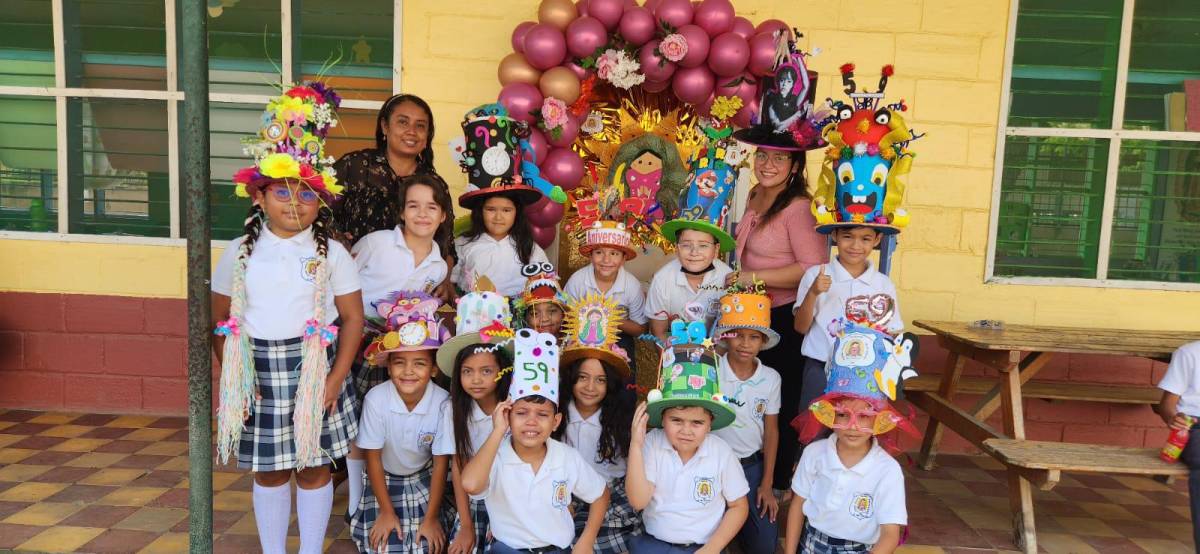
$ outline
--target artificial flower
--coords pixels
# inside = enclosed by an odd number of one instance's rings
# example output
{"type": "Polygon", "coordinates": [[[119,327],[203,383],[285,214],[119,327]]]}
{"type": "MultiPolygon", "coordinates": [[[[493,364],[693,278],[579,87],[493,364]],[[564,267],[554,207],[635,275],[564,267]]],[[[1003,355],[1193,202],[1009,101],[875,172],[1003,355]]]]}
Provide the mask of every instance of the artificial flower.
{"type": "Polygon", "coordinates": [[[658,46],[658,50],[665,59],[672,62],[677,62],[687,55],[688,51],[688,45],[684,36],[678,33],[674,33],[668,35],[662,39],[658,46]]]}
{"type": "Polygon", "coordinates": [[[320,102],[325,102],[324,98],[316,91],[309,87],[305,86],[295,86],[287,91],[285,95],[292,98],[309,99],[320,102]]]}
{"type": "Polygon", "coordinates": [[[553,129],[558,128],[566,124],[568,120],[567,106],[562,100],[552,97],[545,97],[541,111],[543,121],[545,129],[553,129]]]}
{"type": "Polygon", "coordinates": [[[602,79],[608,80],[611,71],[617,67],[619,51],[612,49],[608,49],[596,60],[597,76],[602,79]]]}
{"type": "Polygon", "coordinates": [[[589,134],[595,134],[600,132],[604,129],[603,121],[603,117],[601,113],[597,111],[593,111],[588,113],[581,127],[582,131],[589,134]]]}
{"type": "Polygon", "coordinates": [[[233,178],[234,183],[241,184],[241,185],[248,184],[262,177],[262,175],[257,167],[252,166],[250,167],[242,168],[236,172],[233,178]]]}
{"type": "Polygon", "coordinates": [[[710,110],[711,115],[718,120],[724,120],[732,117],[742,108],[743,103],[740,97],[734,96],[720,96],[716,97],[710,110]]]}
{"type": "Polygon", "coordinates": [[[268,109],[274,111],[276,118],[283,121],[304,124],[313,114],[313,104],[301,98],[296,98],[288,96],[281,96],[271,101],[268,105],[268,109]]]}
{"type": "Polygon", "coordinates": [[[300,176],[300,164],[295,158],[287,154],[279,153],[272,153],[263,158],[259,165],[260,171],[264,176],[275,179],[282,178],[295,178],[300,176]]]}

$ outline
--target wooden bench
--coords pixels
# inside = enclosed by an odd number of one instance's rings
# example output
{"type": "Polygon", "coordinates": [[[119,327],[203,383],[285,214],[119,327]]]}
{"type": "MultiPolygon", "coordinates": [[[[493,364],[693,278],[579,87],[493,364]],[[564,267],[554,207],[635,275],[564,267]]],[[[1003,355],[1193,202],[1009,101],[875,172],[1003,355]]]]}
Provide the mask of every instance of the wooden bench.
{"type": "MultiPolygon", "coordinates": [[[[1051,400],[1068,400],[1132,404],[1154,405],[1160,403],[1162,391],[1153,387],[1137,386],[1119,386],[1031,380],[1022,386],[1022,396],[1051,400]]],[[[982,395],[992,391],[999,383],[999,379],[983,377],[964,377],[958,378],[956,391],[960,393],[982,395]]],[[[905,391],[928,392],[937,392],[941,379],[941,375],[927,374],[905,380],[903,386],[905,391]]]]}
{"type": "Polygon", "coordinates": [[[1116,474],[1148,476],[1186,476],[1189,470],[1181,463],[1170,464],[1158,458],[1158,449],[1118,447],[1114,446],[996,438],[983,441],[983,449],[999,461],[1016,470],[1025,478],[1043,490],[1050,490],[1059,482],[1062,472],[1116,474]]]}

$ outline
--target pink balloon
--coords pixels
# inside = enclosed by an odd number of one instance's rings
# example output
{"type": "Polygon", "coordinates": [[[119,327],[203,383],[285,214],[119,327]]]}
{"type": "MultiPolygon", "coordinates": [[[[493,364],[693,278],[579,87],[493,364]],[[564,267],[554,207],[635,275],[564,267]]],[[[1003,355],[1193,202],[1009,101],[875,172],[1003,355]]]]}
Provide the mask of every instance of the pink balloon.
{"type": "Polygon", "coordinates": [[[761,33],[753,36],[748,43],[749,52],[748,63],[747,65],[750,72],[757,76],[764,76],[772,74],[774,68],[776,49],[776,44],[775,39],[771,33],[761,33]]]}
{"type": "Polygon", "coordinates": [[[576,3],[577,12],[580,17],[587,16],[588,14],[588,10],[589,0],[578,0],[576,3]]]}
{"type": "Polygon", "coordinates": [[[558,138],[554,138],[553,132],[546,132],[545,136],[548,144],[553,147],[566,148],[570,146],[575,140],[579,133],[581,123],[579,119],[573,116],[568,115],[567,122],[563,124],[560,132],[558,138]]]}
{"type": "Polygon", "coordinates": [[[625,12],[632,8],[637,7],[639,7],[637,1],[638,0],[625,0],[624,5],[625,12]]]}
{"type": "Polygon", "coordinates": [[[785,22],[777,19],[770,19],[762,22],[755,28],[755,34],[761,34],[763,33],[772,34],[776,31],[782,29],[785,30],[790,28],[785,22]]]}
{"type": "Polygon", "coordinates": [[[732,120],[735,127],[744,128],[751,126],[753,116],[759,112],[759,100],[756,96],[752,96],[750,102],[744,103],[742,108],[736,113],[732,120]]]}
{"type": "Polygon", "coordinates": [[[564,214],[564,205],[552,201],[547,197],[543,196],[536,202],[525,208],[525,213],[529,222],[535,227],[549,227],[553,228],[562,218],[564,214]]]}
{"type": "Polygon", "coordinates": [[[551,25],[539,23],[529,29],[524,38],[524,44],[527,61],[534,67],[544,71],[563,62],[567,53],[567,46],[563,33],[551,25]]]}
{"type": "Polygon", "coordinates": [[[647,8],[635,6],[626,10],[619,24],[620,35],[633,46],[641,46],[652,38],[656,30],[654,17],[647,8]]]}
{"type": "Polygon", "coordinates": [[[692,4],[687,0],[661,0],[658,4],[655,10],[655,15],[659,21],[664,22],[673,27],[679,28],[689,24],[692,20],[694,12],[692,4]]]}
{"type": "Polygon", "coordinates": [[[711,115],[711,110],[716,98],[717,94],[715,93],[710,95],[707,99],[696,107],[696,113],[706,117],[711,115]]]}
{"type": "Polygon", "coordinates": [[[537,23],[530,21],[526,21],[519,24],[514,28],[511,39],[511,42],[514,52],[520,53],[524,53],[524,42],[527,32],[537,23]]]}
{"type": "Polygon", "coordinates": [[[730,31],[714,38],[710,47],[709,55],[707,60],[708,66],[716,75],[723,77],[738,75],[745,70],[749,57],[749,46],[746,40],[730,31]]]}
{"type": "Polygon", "coordinates": [[[672,81],[672,88],[677,98],[686,103],[697,104],[704,102],[714,91],[715,77],[707,67],[699,66],[700,67],[681,68],[675,72],[672,81]]]}
{"type": "Polygon", "coordinates": [[[703,65],[708,56],[710,48],[710,38],[704,30],[695,25],[685,25],[678,28],[678,33],[684,37],[688,46],[687,54],[677,63],[682,67],[688,68],[703,65]]]}
{"type": "Polygon", "coordinates": [[[571,70],[581,81],[587,78],[590,71],[572,62],[569,62],[562,65],[571,70]]]}
{"type": "Polygon", "coordinates": [[[643,73],[648,81],[668,82],[676,70],[676,64],[667,60],[654,52],[660,41],[656,39],[644,44],[639,52],[639,60],[643,73]]]}
{"type": "Polygon", "coordinates": [[[564,191],[568,191],[580,185],[580,183],[584,176],[584,165],[581,158],[575,152],[568,148],[552,148],[540,168],[541,176],[553,184],[561,187],[564,191]]]}
{"type": "Polygon", "coordinates": [[[671,82],[670,80],[662,81],[653,81],[648,79],[642,83],[642,90],[648,93],[656,93],[661,92],[669,88],[671,82]]]}
{"type": "Polygon", "coordinates": [[[501,90],[498,99],[499,103],[505,107],[512,118],[531,123],[536,123],[536,117],[531,113],[535,110],[540,110],[543,102],[543,97],[537,87],[527,83],[515,82],[504,86],[501,90]]]}
{"type": "Polygon", "coordinates": [[[622,17],[624,10],[624,0],[589,0],[588,7],[588,15],[598,20],[603,23],[606,29],[610,31],[616,29],[622,17]]]}
{"type": "Polygon", "coordinates": [[[566,44],[571,55],[577,58],[585,58],[592,55],[597,49],[608,42],[607,30],[602,22],[590,16],[582,16],[571,22],[566,29],[566,44]]]}
{"type": "Polygon", "coordinates": [[[550,248],[554,241],[557,232],[557,228],[553,226],[549,227],[532,227],[532,235],[533,239],[538,245],[544,249],[550,248]]]}
{"type": "Polygon", "coordinates": [[[536,128],[531,128],[528,140],[529,145],[529,149],[523,152],[523,159],[530,161],[536,164],[545,160],[549,147],[546,139],[542,131],[536,128]]]}
{"type": "Polygon", "coordinates": [[[695,10],[693,22],[702,28],[712,37],[728,32],[732,29],[735,13],[734,8],[730,0],[703,0],[695,10]]]}
{"type": "Polygon", "coordinates": [[[661,0],[646,0],[643,5],[646,9],[654,13],[657,7],[661,0]]]}
{"type": "Polygon", "coordinates": [[[746,18],[738,16],[734,18],[730,32],[733,32],[748,40],[754,36],[755,32],[754,25],[746,18]]]}

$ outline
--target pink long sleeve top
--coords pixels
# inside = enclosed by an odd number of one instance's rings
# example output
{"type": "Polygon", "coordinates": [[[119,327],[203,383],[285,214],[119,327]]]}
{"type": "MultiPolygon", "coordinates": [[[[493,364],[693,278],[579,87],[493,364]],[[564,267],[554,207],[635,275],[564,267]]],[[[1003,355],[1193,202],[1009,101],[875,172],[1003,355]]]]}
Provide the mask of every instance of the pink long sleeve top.
{"type": "MultiPolygon", "coordinates": [[[[810,200],[801,198],[792,202],[760,229],[760,214],[748,208],[736,228],[736,258],[743,273],[764,269],[774,269],[798,263],[805,270],[811,266],[829,262],[829,250],[827,237],[816,232],[815,227],[816,223],[810,207],[810,200]]],[[[772,301],[772,307],[793,304],[797,297],[796,287],[766,287],[772,301]]]]}

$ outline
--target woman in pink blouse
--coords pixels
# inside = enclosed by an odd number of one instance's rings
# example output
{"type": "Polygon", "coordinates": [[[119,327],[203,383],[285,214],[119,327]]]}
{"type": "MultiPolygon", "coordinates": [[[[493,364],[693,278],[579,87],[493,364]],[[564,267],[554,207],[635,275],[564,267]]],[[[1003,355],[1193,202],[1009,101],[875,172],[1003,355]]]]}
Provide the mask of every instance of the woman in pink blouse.
{"type": "MultiPolygon", "coordinates": [[[[750,190],[746,211],[736,227],[736,257],[740,271],[739,280],[748,284],[754,278],[764,282],[772,302],[771,326],[782,338],[778,345],[759,354],[762,363],[777,370],[782,378],[781,407],[778,419],[780,435],[773,480],[775,489],[789,489],[798,445],[796,433],[789,423],[798,414],[803,379],[801,357],[802,336],[794,330],[792,308],[801,278],[810,266],[827,263],[830,251],[826,237],[816,232],[804,173],[805,155],[804,151],[789,151],[760,146],[755,154],[753,169],[758,184],[750,190]]],[[[825,380],[822,374],[819,385],[823,389],[825,380]]]]}

